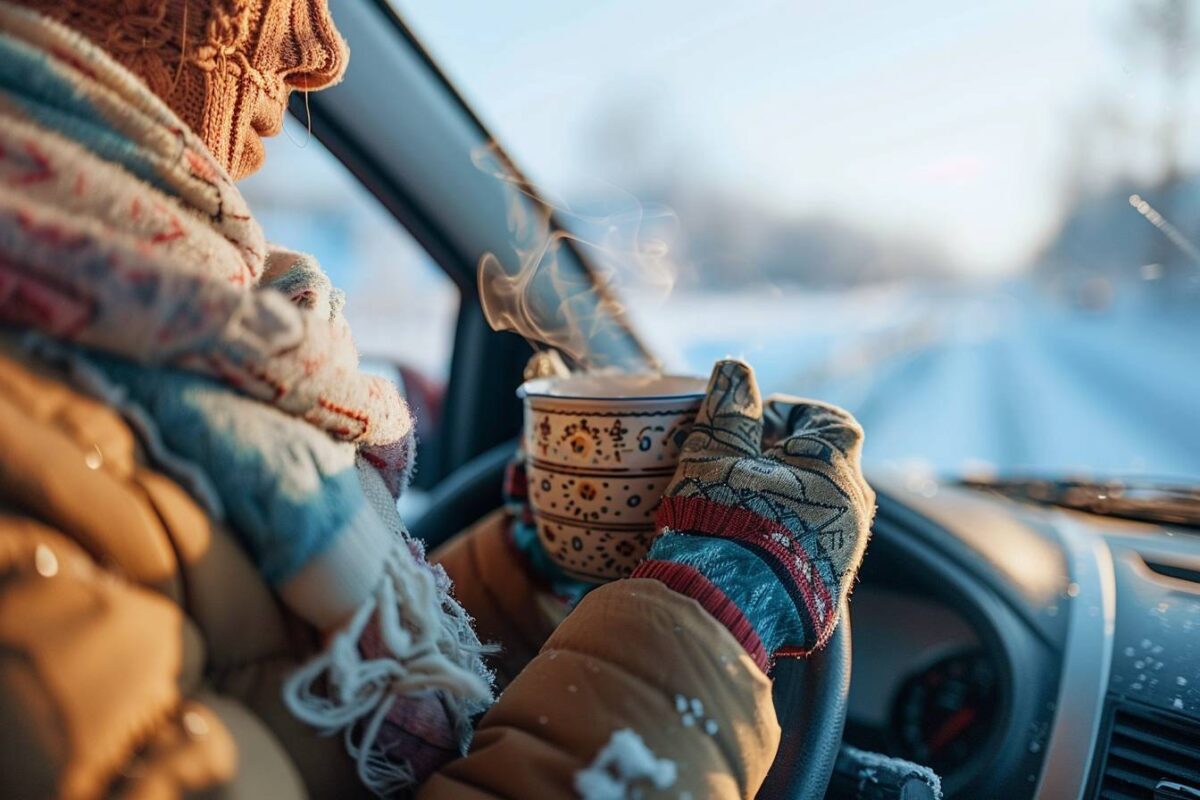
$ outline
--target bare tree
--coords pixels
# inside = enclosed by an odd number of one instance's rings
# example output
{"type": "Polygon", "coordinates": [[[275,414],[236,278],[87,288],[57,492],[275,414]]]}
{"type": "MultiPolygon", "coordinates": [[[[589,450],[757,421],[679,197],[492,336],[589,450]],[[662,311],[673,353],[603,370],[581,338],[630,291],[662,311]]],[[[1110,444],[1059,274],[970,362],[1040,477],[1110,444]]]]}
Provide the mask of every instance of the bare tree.
{"type": "Polygon", "coordinates": [[[1127,153],[1134,147],[1138,131],[1127,107],[1117,99],[1107,96],[1098,96],[1089,100],[1067,114],[1064,125],[1064,139],[1061,157],[1058,166],[1064,212],[1068,212],[1089,198],[1110,190],[1114,184],[1129,178],[1129,163],[1114,162],[1113,153],[1127,153]]]}
{"type": "Polygon", "coordinates": [[[1177,182],[1181,176],[1181,146],[1186,90],[1191,71],[1195,63],[1197,39],[1195,0],[1133,0],[1129,15],[1126,42],[1136,57],[1147,56],[1153,60],[1162,83],[1162,115],[1159,123],[1158,138],[1162,162],[1161,185],[1164,189],[1177,182]]]}

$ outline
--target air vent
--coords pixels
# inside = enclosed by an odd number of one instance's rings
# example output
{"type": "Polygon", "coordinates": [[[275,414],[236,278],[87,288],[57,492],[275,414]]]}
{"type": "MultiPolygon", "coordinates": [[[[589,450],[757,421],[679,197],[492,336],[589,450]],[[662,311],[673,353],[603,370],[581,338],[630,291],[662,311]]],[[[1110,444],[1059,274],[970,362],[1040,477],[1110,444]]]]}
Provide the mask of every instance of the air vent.
{"type": "Polygon", "coordinates": [[[1109,741],[1098,791],[1095,796],[1104,800],[1154,800],[1156,787],[1165,782],[1200,788],[1200,725],[1149,709],[1122,704],[1116,708],[1112,716],[1109,741]]]}
{"type": "Polygon", "coordinates": [[[1149,569],[1155,573],[1180,580],[1187,581],[1200,584],[1200,571],[1190,568],[1172,564],[1154,561],[1143,557],[1144,562],[1149,569]]]}

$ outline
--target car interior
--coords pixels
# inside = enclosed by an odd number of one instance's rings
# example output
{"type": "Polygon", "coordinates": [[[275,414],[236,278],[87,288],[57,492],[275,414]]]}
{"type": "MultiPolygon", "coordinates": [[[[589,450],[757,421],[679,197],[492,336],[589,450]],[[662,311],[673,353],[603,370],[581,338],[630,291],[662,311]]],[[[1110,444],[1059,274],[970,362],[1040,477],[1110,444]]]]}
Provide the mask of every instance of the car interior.
{"type": "MultiPolygon", "coordinates": [[[[761,797],[854,797],[854,788],[841,785],[834,766],[842,743],[927,765],[940,775],[948,798],[1200,798],[1200,533],[1193,513],[1145,517],[1108,504],[1104,486],[1008,485],[996,481],[952,482],[898,473],[867,471],[879,499],[872,540],[844,623],[827,649],[809,660],[781,660],[773,675],[783,743],[761,797]]],[[[414,488],[421,500],[405,513],[411,531],[433,549],[499,506],[504,469],[522,427],[522,407],[515,393],[532,350],[520,336],[491,330],[479,303],[476,272],[482,254],[513,255],[509,219],[513,193],[476,164],[482,148],[504,159],[503,140],[497,143],[387,0],[346,0],[334,5],[336,21],[354,50],[346,82],[324,93],[292,97],[291,112],[312,134],[413,238],[455,287],[459,300],[444,388],[426,397],[404,365],[388,363],[418,409],[427,411],[414,488]]],[[[606,332],[591,343],[616,364],[654,364],[656,356],[635,327],[596,292],[587,295],[606,332]]],[[[587,254],[567,247],[559,266],[586,284],[591,274],[587,254]]],[[[530,190],[518,200],[536,207],[541,199],[530,190]]],[[[1178,497],[1180,508],[1197,499],[1178,497]]]]}

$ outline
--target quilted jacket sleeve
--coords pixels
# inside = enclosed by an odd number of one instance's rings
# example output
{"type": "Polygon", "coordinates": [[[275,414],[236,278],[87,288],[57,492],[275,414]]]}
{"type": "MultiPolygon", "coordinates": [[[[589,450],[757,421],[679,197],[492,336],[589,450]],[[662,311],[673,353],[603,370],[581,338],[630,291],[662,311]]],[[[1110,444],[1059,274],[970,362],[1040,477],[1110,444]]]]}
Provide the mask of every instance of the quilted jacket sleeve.
{"type": "MultiPolygon", "coordinates": [[[[656,581],[631,579],[610,584],[591,592],[552,634],[479,725],[470,754],[444,767],[419,793],[420,800],[448,798],[579,798],[576,782],[618,730],[636,732],[655,757],[673,762],[676,774],[670,785],[656,791],[651,780],[631,784],[647,797],[752,797],[762,783],[779,743],[779,729],[771,700],[770,683],[727,630],[710,617],[695,601],[673,592],[656,581]]],[[[490,553],[504,533],[495,517],[467,535],[479,541],[453,543],[442,559],[459,587],[459,596],[487,627],[496,607],[536,608],[535,593],[510,572],[500,572],[501,560],[463,559],[459,546],[490,553]]],[[[527,629],[519,647],[532,647],[538,635],[527,629]]],[[[497,623],[492,633],[513,633],[497,623]]]]}
{"type": "Polygon", "coordinates": [[[302,789],[267,731],[237,704],[214,695],[187,695],[201,677],[190,670],[185,652],[203,646],[175,604],[158,594],[122,580],[100,567],[75,542],[25,516],[0,515],[0,696],[0,796],[86,798],[117,794],[130,797],[249,796],[270,787],[277,797],[302,796],[302,789]],[[251,770],[239,770],[239,760],[253,753],[263,755],[251,770]]]}
{"type": "Polygon", "coordinates": [[[211,671],[250,675],[261,651],[274,645],[269,604],[256,603],[229,542],[212,535],[206,520],[176,485],[140,467],[132,434],[115,413],[32,367],[0,355],[0,797],[304,797],[306,788],[288,750],[247,703],[211,684],[211,671]],[[202,613],[203,628],[179,604],[186,596],[202,613]]]}

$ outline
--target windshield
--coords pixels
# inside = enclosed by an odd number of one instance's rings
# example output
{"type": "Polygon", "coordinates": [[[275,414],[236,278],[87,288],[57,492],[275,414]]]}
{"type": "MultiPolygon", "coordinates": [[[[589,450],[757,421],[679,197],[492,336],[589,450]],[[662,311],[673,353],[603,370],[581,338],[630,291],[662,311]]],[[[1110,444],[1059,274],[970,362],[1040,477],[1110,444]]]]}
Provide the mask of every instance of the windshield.
{"type": "Polygon", "coordinates": [[[865,457],[870,466],[923,466],[942,474],[977,472],[1139,476],[1198,482],[1200,473],[1200,147],[1195,48],[1200,12],[1189,0],[1041,2],[922,0],[907,3],[613,0],[583,5],[530,0],[498,4],[399,1],[395,4],[447,74],[524,171],[556,201],[565,219],[653,227],[653,259],[639,244],[614,272],[617,288],[638,329],[671,369],[703,373],[719,356],[743,356],[756,367],[764,390],[819,397],[850,408],[868,431],[865,457]]]}

